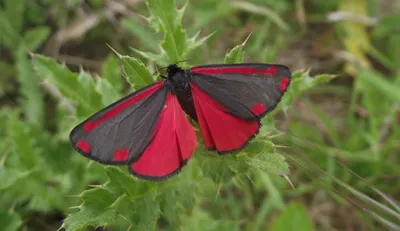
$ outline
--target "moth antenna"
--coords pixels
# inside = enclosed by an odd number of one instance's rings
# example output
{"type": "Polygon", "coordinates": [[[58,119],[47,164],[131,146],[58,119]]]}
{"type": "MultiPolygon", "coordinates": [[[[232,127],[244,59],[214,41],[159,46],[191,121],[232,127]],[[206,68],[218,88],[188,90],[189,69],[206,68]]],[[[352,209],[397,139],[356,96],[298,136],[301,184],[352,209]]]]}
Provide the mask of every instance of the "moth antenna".
{"type": "Polygon", "coordinates": [[[163,70],[167,68],[168,67],[164,67],[160,69],[157,68],[157,67],[156,65],[157,70],[158,71],[156,71],[151,75],[156,75],[154,74],[158,73],[163,70]]]}

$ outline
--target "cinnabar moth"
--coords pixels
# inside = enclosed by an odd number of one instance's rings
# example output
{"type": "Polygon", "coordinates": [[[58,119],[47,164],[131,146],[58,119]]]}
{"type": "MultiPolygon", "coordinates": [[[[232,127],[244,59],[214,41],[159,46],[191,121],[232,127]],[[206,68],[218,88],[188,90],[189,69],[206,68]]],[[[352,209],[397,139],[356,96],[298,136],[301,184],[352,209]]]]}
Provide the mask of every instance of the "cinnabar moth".
{"type": "Polygon", "coordinates": [[[167,75],[164,81],[158,81],[125,97],[96,113],[73,129],[70,135],[70,140],[74,148],[80,153],[89,158],[104,164],[117,165],[128,165],[131,173],[140,178],[150,180],[160,180],[170,177],[181,169],[191,156],[197,143],[195,132],[185,116],[184,112],[198,122],[206,148],[222,154],[242,149],[258,132],[260,127],[260,119],[277,106],[290,83],[291,75],[290,69],[282,65],[251,63],[238,64],[196,66],[184,71],[174,63],[166,67],[167,75]]]}

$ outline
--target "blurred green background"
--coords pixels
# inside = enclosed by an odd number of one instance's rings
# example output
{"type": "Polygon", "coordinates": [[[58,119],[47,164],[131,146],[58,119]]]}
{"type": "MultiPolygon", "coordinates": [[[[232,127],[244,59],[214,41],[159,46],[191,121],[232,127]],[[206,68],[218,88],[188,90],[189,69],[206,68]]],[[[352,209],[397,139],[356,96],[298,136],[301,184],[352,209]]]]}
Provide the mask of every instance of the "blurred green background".
{"type": "Polygon", "coordinates": [[[0,230],[76,230],[265,230],[269,231],[354,230],[398,230],[400,225],[400,154],[400,2],[395,0],[251,0],[247,1],[175,0],[36,0],[0,0],[0,230]],[[125,168],[105,167],[84,158],[72,150],[67,137],[72,127],[91,114],[129,92],[154,81],[153,72],[166,64],[190,58],[183,66],[218,63],[251,62],[278,63],[288,66],[294,73],[293,82],[280,107],[264,119],[261,134],[240,154],[220,157],[199,147],[192,159],[179,175],[165,182],[153,183],[140,181],[129,175],[125,168]],[[286,176],[294,185],[293,189],[282,176],[286,176]],[[120,53],[119,57],[109,46],[120,53]]]}

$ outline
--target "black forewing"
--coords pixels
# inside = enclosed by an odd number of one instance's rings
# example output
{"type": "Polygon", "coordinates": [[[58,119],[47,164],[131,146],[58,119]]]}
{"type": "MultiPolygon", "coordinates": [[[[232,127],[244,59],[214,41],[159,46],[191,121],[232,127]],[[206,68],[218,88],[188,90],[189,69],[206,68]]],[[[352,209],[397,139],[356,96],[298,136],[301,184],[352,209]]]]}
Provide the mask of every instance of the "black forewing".
{"type": "Polygon", "coordinates": [[[258,119],[274,109],[280,101],[290,83],[291,73],[288,67],[282,65],[266,64],[233,64],[223,65],[210,65],[194,67],[187,71],[191,82],[197,86],[225,108],[232,114],[240,118],[247,120],[251,120],[258,119]]]}
{"type": "Polygon", "coordinates": [[[103,109],[86,120],[74,128],[70,135],[70,140],[75,149],[82,154],[87,157],[102,163],[109,164],[125,164],[138,158],[150,142],[156,124],[159,118],[160,112],[164,105],[166,97],[169,91],[162,82],[158,82],[131,94],[103,109]]]}

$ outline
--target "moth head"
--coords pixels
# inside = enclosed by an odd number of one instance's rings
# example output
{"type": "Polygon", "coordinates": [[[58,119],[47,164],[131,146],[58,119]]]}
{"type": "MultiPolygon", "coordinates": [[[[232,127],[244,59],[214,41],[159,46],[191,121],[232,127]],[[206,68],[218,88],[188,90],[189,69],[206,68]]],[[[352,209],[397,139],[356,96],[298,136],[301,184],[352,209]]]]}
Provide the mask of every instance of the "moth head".
{"type": "Polygon", "coordinates": [[[171,64],[167,66],[166,69],[168,76],[169,77],[171,77],[177,73],[182,72],[184,71],[179,67],[178,68],[177,64],[171,64]]]}

